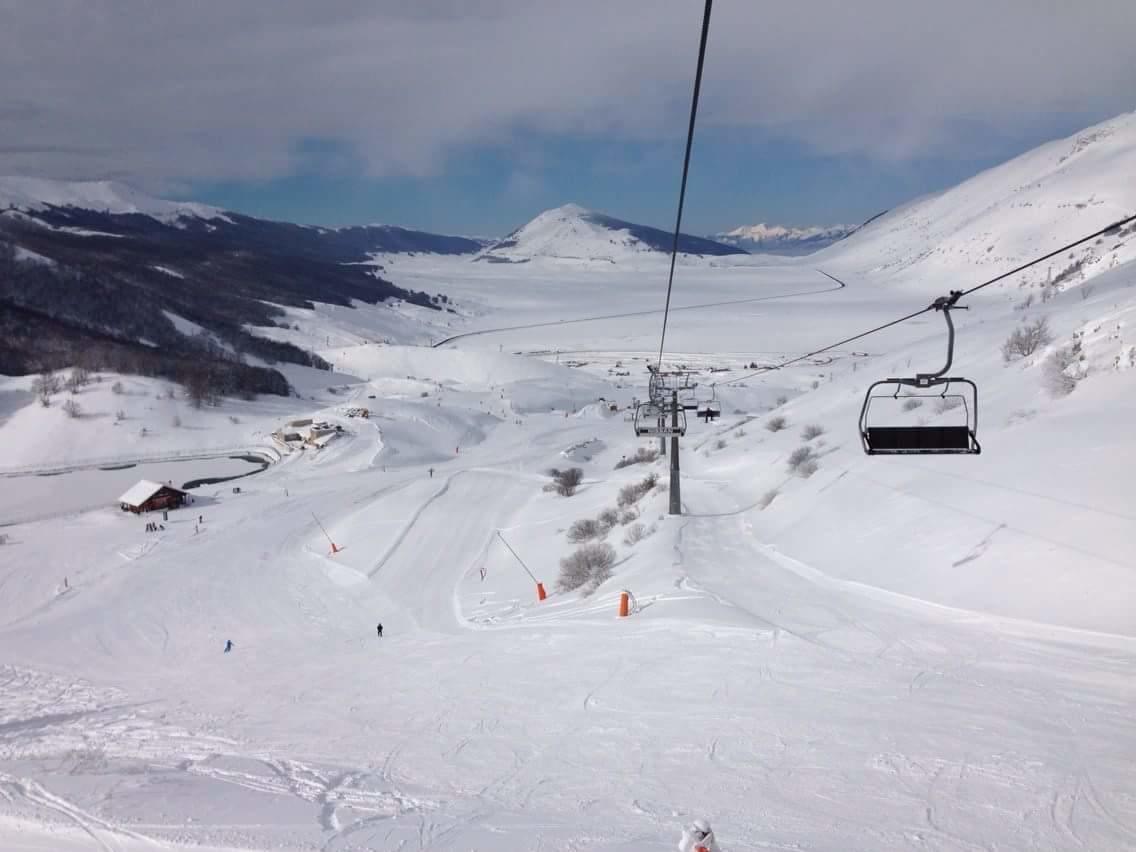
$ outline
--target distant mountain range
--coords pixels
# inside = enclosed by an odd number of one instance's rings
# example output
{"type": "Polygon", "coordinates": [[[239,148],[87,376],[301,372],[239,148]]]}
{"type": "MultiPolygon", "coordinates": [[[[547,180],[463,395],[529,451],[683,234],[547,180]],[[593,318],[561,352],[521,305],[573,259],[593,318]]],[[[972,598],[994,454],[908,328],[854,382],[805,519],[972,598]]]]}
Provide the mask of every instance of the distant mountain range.
{"type": "Polygon", "coordinates": [[[730,231],[713,235],[713,240],[754,253],[797,255],[808,254],[826,247],[853,233],[860,226],[840,225],[798,228],[760,223],[755,225],[738,227],[730,231]]]}
{"type": "Polygon", "coordinates": [[[103,182],[69,183],[22,178],[0,178],[0,373],[18,374],[75,364],[78,356],[100,359],[103,367],[170,377],[205,371],[227,392],[287,392],[287,382],[270,365],[280,360],[326,368],[319,356],[257,335],[252,327],[277,325],[285,313],[280,306],[311,307],[314,301],[343,305],[396,299],[440,311],[446,298],[403,289],[380,277],[374,265],[361,265],[377,252],[426,252],[470,255],[482,249],[483,242],[383,226],[329,229],[262,220],[204,205],[153,199],[120,184],[103,182]]]}
{"type": "MultiPolygon", "coordinates": [[[[279,360],[326,368],[318,355],[258,335],[255,328],[284,322],[283,306],[310,307],[314,301],[342,305],[398,300],[430,310],[451,310],[447,297],[407,290],[382,277],[373,259],[386,253],[452,254],[458,262],[519,263],[539,261],[612,264],[668,254],[673,235],[571,204],[544,212],[499,241],[447,236],[384,225],[332,229],[263,220],[201,204],[157,200],[117,183],[68,183],[22,178],[0,178],[0,373],[19,374],[80,363],[174,378],[204,373],[227,393],[287,392],[287,381],[271,366],[279,360]]],[[[682,234],[678,248],[688,255],[717,257],[754,251],[800,254],[822,249],[825,267],[878,281],[915,277],[938,289],[966,262],[968,272],[1003,270],[1136,210],[1136,114],[1129,113],[1040,147],[943,192],[909,202],[856,227],[790,228],[762,224],[734,229],[709,239],[682,234]]],[[[1136,229],[1130,226],[1021,276],[1018,285],[1073,286],[1095,270],[1133,259],[1136,229]]]]}

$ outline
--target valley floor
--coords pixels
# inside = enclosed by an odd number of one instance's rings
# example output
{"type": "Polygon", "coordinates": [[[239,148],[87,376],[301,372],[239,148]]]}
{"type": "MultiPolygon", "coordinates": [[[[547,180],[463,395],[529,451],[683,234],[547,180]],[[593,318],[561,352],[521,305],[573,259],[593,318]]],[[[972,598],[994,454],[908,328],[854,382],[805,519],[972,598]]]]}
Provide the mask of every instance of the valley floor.
{"type": "MultiPolygon", "coordinates": [[[[614,365],[648,357],[657,320],[489,335],[439,350],[345,342],[331,355],[348,392],[295,403],[334,418],[345,403],[372,405],[376,415],[321,451],[293,455],[233,488],[204,485],[196,509],[176,512],[158,536],[112,506],[12,525],[0,554],[0,845],[11,850],[564,850],[673,849],[685,821],[709,817],[725,850],[973,850],[1136,849],[1135,629],[1130,598],[1132,503],[1096,472],[1033,464],[1019,471],[1013,447],[1036,461],[1078,415],[1121,474],[1133,469],[1124,426],[1097,419],[1131,388],[1130,372],[1091,379],[1058,409],[992,356],[1016,316],[969,326],[991,388],[989,450],[976,460],[934,460],[917,469],[864,458],[853,427],[866,365],[886,373],[892,360],[941,358],[937,330],[924,327],[878,358],[839,352],[833,361],[723,392],[723,421],[693,426],[683,444],[683,516],[668,516],[662,488],[641,497],[635,518],[607,533],[618,554],[614,577],[589,596],[557,591],[544,602],[496,534],[498,530],[551,592],[572,522],[615,506],[619,490],[654,470],[665,484],[667,460],[613,469],[639,446],[625,417],[643,367],[624,385],[614,365]],[[807,480],[788,474],[785,460],[809,422],[824,424],[820,470],[807,480]],[[546,491],[548,467],[582,466],[585,484],[569,499],[546,491]],[[571,339],[590,353],[584,367],[557,366],[555,350],[571,339]],[[638,611],[616,618],[620,590],[633,591],[638,611]],[[791,421],[784,434],[764,428],[774,406],[791,421]],[[541,357],[512,356],[506,349],[548,349],[541,357]],[[1009,486],[1036,495],[1010,502],[1009,486]]],[[[676,346],[707,372],[719,351],[739,376],[759,321],[772,351],[792,349],[788,326],[821,305],[854,305],[835,322],[813,319],[818,339],[867,317],[884,296],[833,292],[765,303],[759,316],[724,307],[676,326],[676,346]]],[[[1106,280],[1079,310],[1104,315],[1118,298],[1106,280]]],[[[723,294],[739,299],[753,288],[731,270],[723,294]]],[[[792,270],[789,290],[816,288],[811,270],[792,270]]],[[[239,445],[252,436],[218,429],[215,442],[239,445]]],[[[274,401],[257,430],[285,413],[274,401]]],[[[524,325],[524,305],[500,325],[524,325]]]]}

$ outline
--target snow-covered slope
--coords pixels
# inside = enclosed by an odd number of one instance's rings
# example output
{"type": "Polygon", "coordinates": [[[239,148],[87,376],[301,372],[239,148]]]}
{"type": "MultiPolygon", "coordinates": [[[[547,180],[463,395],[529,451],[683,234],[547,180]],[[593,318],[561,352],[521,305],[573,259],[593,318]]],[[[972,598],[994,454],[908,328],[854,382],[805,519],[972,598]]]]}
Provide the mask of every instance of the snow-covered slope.
{"type": "MultiPolygon", "coordinates": [[[[485,251],[477,259],[493,262],[524,262],[537,258],[613,262],[669,252],[674,236],[661,230],[624,221],[572,204],[568,204],[544,212],[485,251]]],[[[734,254],[745,254],[743,250],[705,239],[683,234],[679,242],[680,251],[689,254],[716,256],[734,254]]]]}
{"type": "MultiPolygon", "coordinates": [[[[1123,850],[1136,848],[1136,732],[1131,722],[1136,664],[1135,557],[1136,261],[1124,261],[1136,229],[1101,242],[1106,261],[1082,264],[1084,287],[1053,287],[1026,306],[1015,280],[984,291],[960,314],[955,370],[980,386],[978,457],[879,458],[862,454],[856,422],[870,381],[941,365],[945,336],[941,316],[924,316],[785,370],[741,376],[926,305],[926,297],[1006,268],[959,250],[942,255],[913,224],[825,256],[850,271],[842,288],[816,271],[816,258],[688,264],[676,282],[664,361],[697,370],[702,387],[718,381],[719,422],[692,422],[681,444],[683,516],[667,515],[667,458],[625,463],[656,442],[635,439],[626,407],[659,354],[661,264],[470,264],[464,257],[405,256],[390,264],[391,276],[478,309],[447,317],[449,342],[439,348],[374,345],[342,312],[313,311],[296,333],[340,372],[288,368],[299,397],[224,402],[174,423],[168,385],[144,378],[80,389],[81,418],[37,404],[28,378],[0,382],[0,464],[135,451],[136,446],[236,445],[295,417],[334,421],[348,433],[239,482],[195,488],[193,507],[138,519],[115,506],[123,471],[4,478],[0,556],[0,848],[9,849],[484,850],[672,850],[685,822],[708,817],[724,850],[1123,850]],[[611,549],[610,575],[596,573],[593,592],[555,584],[588,530],[611,549]],[[1022,320],[1047,323],[1053,339],[1007,364],[999,350],[1022,320]],[[584,479],[572,497],[550,492],[548,469],[580,465],[584,479]],[[638,602],[629,618],[615,615],[622,589],[638,602]],[[79,513],[69,499],[83,487],[95,508],[79,513]]],[[[1109,211],[1056,205],[1063,179],[1126,187],[1131,143],[1063,173],[1034,161],[1035,202],[1049,212],[1036,233],[1015,232],[1024,244],[1076,237],[1109,211]]],[[[896,403],[899,423],[946,424],[961,411],[933,398],[896,403]]],[[[930,224],[953,246],[973,221],[944,207],[930,224]]],[[[1006,177],[996,169],[969,184],[973,197],[1002,198],[1006,177]]],[[[997,202],[982,228],[1019,227],[997,202]]]]}
{"type": "Polygon", "coordinates": [[[12,208],[24,211],[41,211],[51,207],[76,208],[114,214],[142,214],[171,225],[182,218],[231,221],[221,209],[207,205],[188,202],[176,202],[151,197],[122,183],[111,181],[94,181],[72,182],[28,177],[0,176],[0,209],[12,208]]]}
{"type": "Polygon", "coordinates": [[[826,247],[852,233],[857,226],[840,225],[808,227],[802,228],[760,224],[739,227],[726,232],[712,235],[712,239],[725,244],[737,246],[751,252],[798,255],[811,253],[826,247]]]}
{"type": "MultiPolygon", "coordinates": [[[[1051,142],[980,174],[940,194],[913,201],[886,214],[814,258],[815,262],[882,281],[931,280],[937,290],[966,283],[960,275],[974,281],[1009,269],[1123,217],[1136,213],[1136,113],[1128,113],[1063,139],[1051,142]]],[[[1034,269],[1014,283],[1040,283],[1067,272],[1073,282],[1082,280],[1081,266],[1090,274],[1136,256],[1131,240],[1117,252],[1115,239],[1107,237],[1034,269]]]]}

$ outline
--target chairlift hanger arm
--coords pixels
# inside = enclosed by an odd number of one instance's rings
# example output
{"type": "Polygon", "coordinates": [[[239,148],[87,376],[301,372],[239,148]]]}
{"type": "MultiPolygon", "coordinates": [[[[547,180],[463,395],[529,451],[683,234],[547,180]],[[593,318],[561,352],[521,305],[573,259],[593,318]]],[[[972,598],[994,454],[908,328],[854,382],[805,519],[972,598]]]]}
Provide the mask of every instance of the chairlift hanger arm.
{"type": "Polygon", "coordinates": [[[961,291],[956,290],[951,292],[949,296],[939,297],[928,309],[942,312],[948,326],[948,347],[946,364],[938,371],[933,373],[917,373],[915,384],[919,386],[926,386],[936,382],[934,380],[941,378],[950,370],[953,363],[953,355],[955,340],[955,328],[950,314],[952,310],[968,308],[955,304],[962,295],[961,291]]]}

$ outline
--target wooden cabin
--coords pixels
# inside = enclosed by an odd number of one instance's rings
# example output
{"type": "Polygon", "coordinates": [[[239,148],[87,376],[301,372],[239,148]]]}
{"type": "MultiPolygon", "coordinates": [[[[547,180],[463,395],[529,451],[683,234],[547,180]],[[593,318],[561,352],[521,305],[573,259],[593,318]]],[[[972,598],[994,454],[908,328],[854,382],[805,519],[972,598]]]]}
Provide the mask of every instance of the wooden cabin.
{"type": "Polygon", "coordinates": [[[136,513],[177,508],[185,504],[188,496],[186,492],[168,485],[147,480],[141,480],[119,498],[121,510],[136,513]]]}

